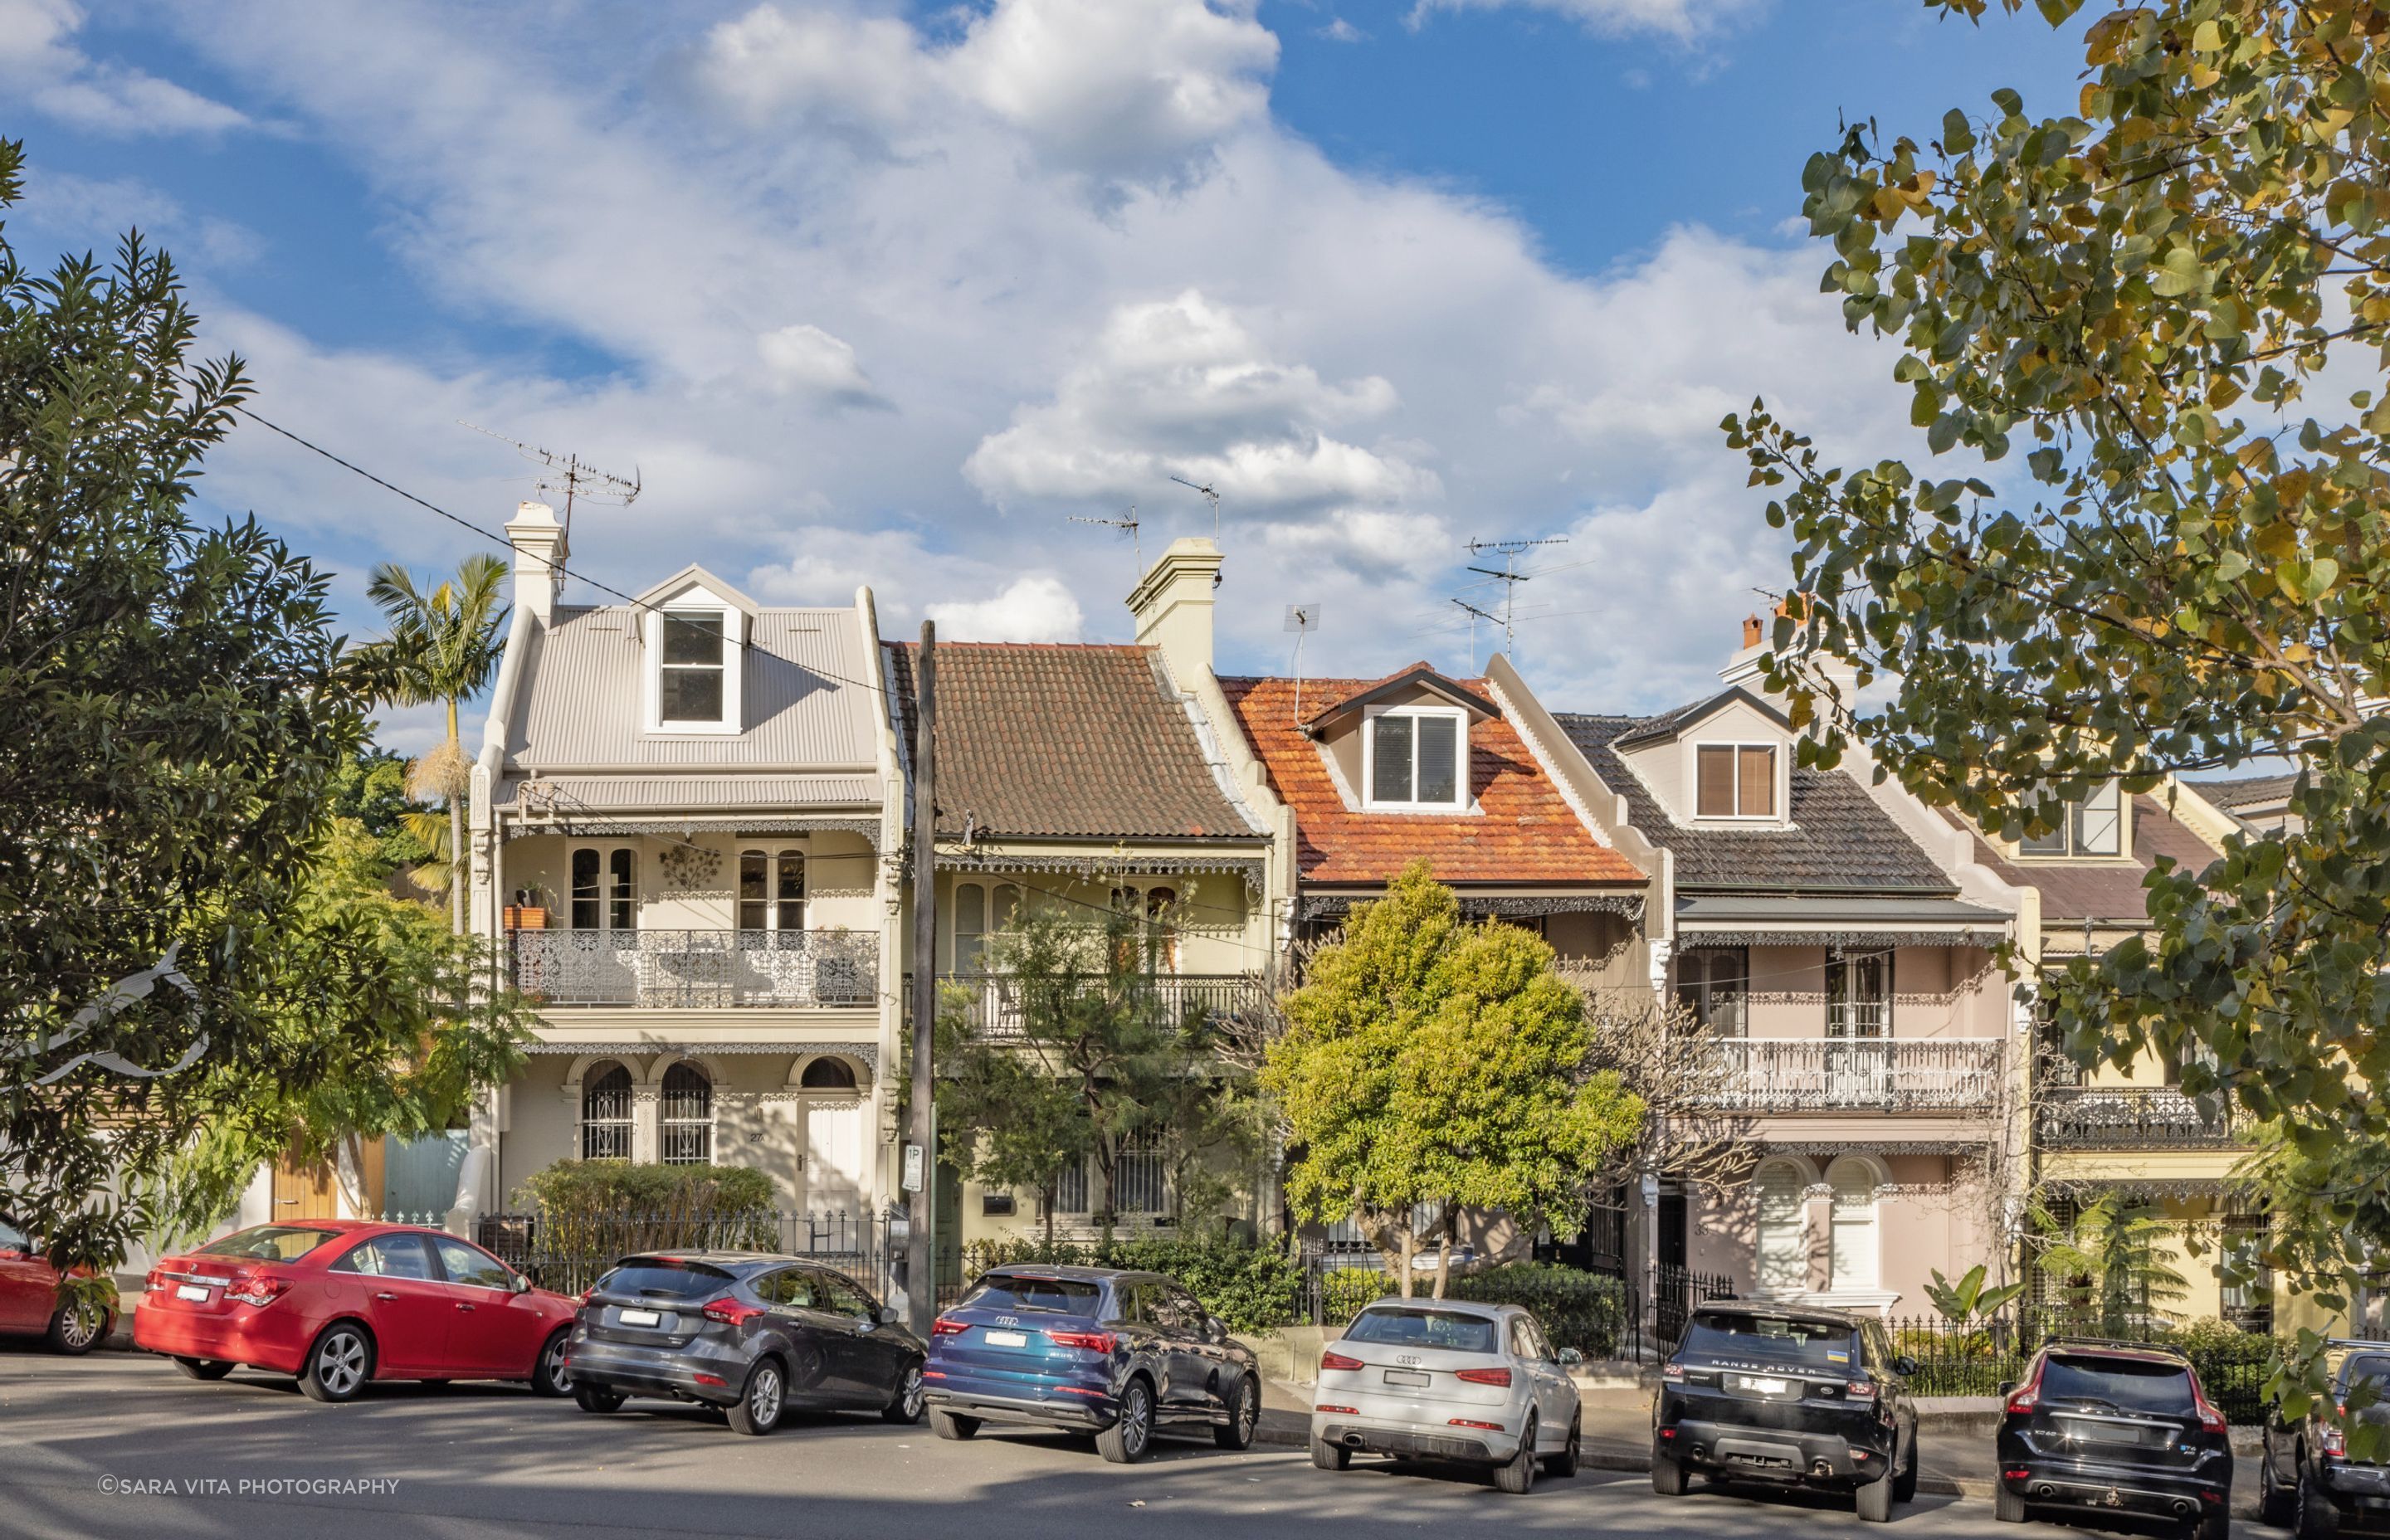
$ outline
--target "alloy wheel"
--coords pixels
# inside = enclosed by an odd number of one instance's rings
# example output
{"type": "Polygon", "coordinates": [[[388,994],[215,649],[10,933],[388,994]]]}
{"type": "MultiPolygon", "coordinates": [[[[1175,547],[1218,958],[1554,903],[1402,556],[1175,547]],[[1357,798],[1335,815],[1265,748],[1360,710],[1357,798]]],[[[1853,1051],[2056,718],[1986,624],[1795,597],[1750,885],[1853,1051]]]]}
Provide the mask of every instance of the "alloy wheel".
{"type": "Polygon", "coordinates": [[[364,1376],[366,1354],[363,1341],[353,1332],[342,1329],[327,1338],[319,1350],[317,1361],[317,1378],[334,1397],[345,1397],[356,1389],[364,1376]]]}
{"type": "Polygon", "coordinates": [[[1236,1418],[1240,1438],[1246,1446],[1250,1445],[1255,1433],[1260,1407],[1260,1398],[1257,1383],[1248,1379],[1240,1394],[1236,1418]]]}
{"type": "Polygon", "coordinates": [[[1122,1443],[1133,1456],[1141,1453],[1150,1437],[1151,1413],[1149,1394],[1141,1382],[1133,1382],[1124,1397],[1121,1418],[1122,1443]]]}
{"type": "Polygon", "coordinates": [[[917,1365],[908,1368],[902,1388],[900,1402],[902,1414],[907,1421],[918,1420],[921,1413],[925,1398],[925,1383],[921,1367],[917,1365]]]}
{"type": "Polygon", "coordinates": [[[780,1414],[783,1392],[779,1372],[767,1363],[757,1371],[749,1395],[748,1409],[751,1418],[760,1427],[767,1428],[777,1422],[780,1414]]]}
{"type": "Polygon", "coordinates": [[[60,1320],[59,1334],[61,1344],[71,1352],[77,1352],[89,1345],[97,1333],[97,1314],[86,1306],[71,1310],[60,1320]]]}
{"type": "Polygon", "coordinates": [[[559,1331],[545,1351],[546,1367],[548,1379],[558,1393],[568,1393],[572,1389],[572,1378],[568,1364],[568,1340],[564,1333],[559,1331]]]}

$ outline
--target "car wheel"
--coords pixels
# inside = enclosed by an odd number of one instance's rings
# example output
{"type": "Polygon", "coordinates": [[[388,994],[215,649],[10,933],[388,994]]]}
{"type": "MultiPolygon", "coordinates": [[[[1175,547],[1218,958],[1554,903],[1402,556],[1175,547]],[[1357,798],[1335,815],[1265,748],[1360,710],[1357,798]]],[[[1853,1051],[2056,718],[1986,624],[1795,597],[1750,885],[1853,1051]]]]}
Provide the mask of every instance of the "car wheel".
{"type": "Polygon", "coordinates": [[[1551,1477],[1562,1479],[1573,1478],[1578,1473],[1581,1462],[1581,1419],[1573,1419],[1566,1444],[1561,1453],[1545,1457],[1544,1473],[1551,1477]]]}
{"type": "Polygon", "coordinates": [[[757,1436],[771,1432],[778,1424],[786,1403],[786,1383],[782,1367],[778,1359],[766,1356],[750,1370],[739,1402],[725,1409],[732,1430],[745,1435],[757,1436]]]}
{"type": "Polygon", "coordinates": [[[1682,1465],[1675,1457],[1654,1455],[1651,1465],[1651,1482],[1654,1494],[1664,1496],[1679,1496],[1686,1491],[1686,1478],[1682,1465]]]}
{"type": "Polygon", "coordinates": [[[1895,1477],[1889,1473],[1858,1488],[1855,1494],[1856,1515],[1863,1521],[1878,1523],[1888,1522],[1892,1517],[1895,1495],[1895,1477]]]}
{"type": "Polygon", "coordinates": [[[627,1398],[623,1392],[585,1382],[573,1384],[571,1392],[577,1405],[585,1412],[597,1414],[610,1414],[620,1410],[627,1398]]]}
{"type": "Polygon", "coordinates": [[[1495,1469],[1495,1483],[1498,1490],[1513,1495],[1523,1495],[1530,1492],[1534,1482],[1537,1460],[1535,1450],[1537,1429],[1536,1421],[1531,1414],[1523,1430],[1518,1453],[1513,1458],[1495,1469]]]}
{"type": "Polygon", "coordinates": [[[2339,1534],[2339,1512],[2331,1496],[2321,1490],[2312,1475],[2303,1471],[2295,1494],[2293,1531],[2299,1540],[2331,1540],[2339,1534]]]}
{"type": "Polygon", "coordinates": [[[1152,1393],[1146,1380],[1133,1378],[1121,1395],[1118,1416],[1113,1423],[1098,1434],[1097,1443],[1099,1453],[1109,1463],[1135,1463],[1144,1458],[1150,1446],[1153,1423],[1152,1393]]]}
{"type": "Polygon", "coordinates": [[[78,1356],[89,1353],[106,1334],[107,1313],[88,1303],[63,1307],[50,1320],[45,1338],[52,1350],[62,1354],[78,1356]]]}
{"type": "Polygon", "coordinates": [[[962,1441],[973,1438],[982,1427],[982,1419],[933,1408],[929,1413],[929,1419],[935,1435],[944,1440],[962,1441]]]}
{"type": "Polygon", "coordinates": [[[2264,1523],[2278,1527],[2287,1527],[2292,1521],[2294,1506],[2293,1494],[2281,1485],[2274,1474],[2272,1451],[2269,1445],[2261,1457],[2259,1469],[2259,1517],[2264,1523]]]}
{"type": "Polygon", "coordinates": [[[893,1425],[914,1425],[920,1420],[924,1405],[925,1388],[922,1364],[916,1362],[908,1364],[893,1400],[881,1410],[882,1418],[893,1425]]]}
{"type": "Polygon", "coordinates": [[[1913,1502],[1916,1496],[1921,1465],[1921,1458],[1913,1434],[1906,1446],[1906,1458],[1894,1480],[1893,1500],[1904,1503],[1913,1502]]]}
{"type": "Polygon", "coordinates": [[[210,1360],[186,1356],[176,1356],[173,1361],[182,1373],[197,1380],[212,1381],[225,1378],[237,1367],[233,1362],[210,1360]]]}
{"type": "Polygon", "coordinates": [[[1349,1469],[1352,1452],[1348,1447],[1331,1444],[1315,1435],[1308,1441],[1311,1462],[1316,1469],[1341,1471],[1349,1469]]]}
{"type": "Polygon", "coordinates": [[[1997,1522],[2022,1523],[2027,1519],[2025,1501],[2022,1495],[2011,1490],[2003,1481],[1994,1486],[1994,1516],[1997,1522]]]}
{"type": "Polygon", "coordinates": [[[572,1393],[572,1382],[568,1362],[570,1328],[559,1328],[548,1337],[540,1351],[530,1383],[534,1392],[542,1396],[556,1397],[572,1393]]]}
{"type": "Polygon", "coordinates": [[[1214,1426],[1213,1431],[1216,1447],[1232,1452],[1241,1452],[1252,1447],[1257,1429],[1261,1399],[1260,1387],[1257,1380],[1249,1376],[1240,1380],[1229,1410],[1229,1421],[1225,1425],[1214,1426]]]}
{"type": "Polygon", "coordinates": [[[2191,1532],[2197,1540],[2229,1540],[2231,1527],[2229,1510],[2219,1507],[2206,1513],[2191,1532]]]}
{"type": "Polygon", "coordinates": [[[325,1329],[311,1349],[299,1378],[300,1389],[311,1399],[327,1403],[344,1403],[354,1399],[372,1378],[374,1355],[370,1338],[364,1328],[353,1322],[341,1321],[325,1329]]]}

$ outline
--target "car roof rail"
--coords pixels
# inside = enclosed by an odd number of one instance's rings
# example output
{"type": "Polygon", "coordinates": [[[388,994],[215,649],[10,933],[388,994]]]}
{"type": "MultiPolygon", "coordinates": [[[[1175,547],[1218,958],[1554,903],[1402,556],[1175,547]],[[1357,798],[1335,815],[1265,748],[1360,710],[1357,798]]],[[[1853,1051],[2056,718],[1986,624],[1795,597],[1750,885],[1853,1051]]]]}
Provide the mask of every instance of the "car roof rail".
{"type": "Polygon", "coordinates": [[[2327,1349],[2335,1348],[2390,1352],[2390,1341],[2357,1338],[2329,1338],[2324,1344],[2327,1349]]]}
{"type": "Polygon", "coordinates": [[[2161,1354],[2190,1361],[2185,1350],[2176,1345],[2168,1343],[2081,1335],[2059,1335],[2047,1338],[2042,1344],[2044,1348],[2084,1348],[2141,1352],[2161,1354]]]}

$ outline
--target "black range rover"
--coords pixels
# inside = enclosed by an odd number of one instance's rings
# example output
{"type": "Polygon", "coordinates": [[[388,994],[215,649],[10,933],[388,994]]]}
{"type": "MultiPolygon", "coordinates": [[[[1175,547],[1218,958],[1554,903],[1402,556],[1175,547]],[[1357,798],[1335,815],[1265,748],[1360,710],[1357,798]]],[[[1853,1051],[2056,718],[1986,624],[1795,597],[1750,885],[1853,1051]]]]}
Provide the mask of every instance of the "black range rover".
{"type": "Polygon", "coordinates": [[[1665,1365],[1654,1410],[1653,1489],[1664,1496],[1682,1494],[1689,1475],[1853,1491],[1860,1519],[1887,1522],[1894,1504],[1913,1499],[1919,1469],[1916,1414],[1906,1385],[1915,1363],[1893,1354],[1881,1324],[1836,1312],[1744,1301],[1713,1301],[1695,1307],[1677,1353],[1665,1365]]]}
{"type": "Polygon", "coordinates": [[[2205,1395],[2187,1357],[2171,1348],[2088,1339],[2056,1339],[2045,1344],[2030,1362],[2025,1380],[2004,1390],[2007,1401],[1997,1443],[1996,1519],[2021,1522],[2036,1506],[2176,1520],[2204,1540],[2226,1540],[2233,1459],[2226,1419],[2205,1395]]]}

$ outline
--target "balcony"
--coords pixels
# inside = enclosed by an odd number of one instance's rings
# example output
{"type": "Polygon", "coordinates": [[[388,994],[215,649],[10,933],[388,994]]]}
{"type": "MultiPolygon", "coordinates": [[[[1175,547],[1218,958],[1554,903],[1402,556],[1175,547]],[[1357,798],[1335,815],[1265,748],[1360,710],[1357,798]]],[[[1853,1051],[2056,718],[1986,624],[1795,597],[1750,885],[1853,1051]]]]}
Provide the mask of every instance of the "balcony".
{"type": "MultiPolygon", "coordinates": [[[[1257,977],[1241,974],[1162,974],[1150,978],[1167,1018],[1181,1020],[1189,1012],[1201,1009],[1212,1020],[1238,1017],[1254,1019],[1276,1007],[1257,977]]],[[[961,985],[971,993],[974,1035],[994,1039],[1021,1037],[1022,1007],[1013,980],[1000,974],[940,974],[939,983],[961,985]]],[[[906,984],[908,1002],[911,991],[909,975],[906,984]]]]}
{"type": "Polygon", "coordinates": [[[876,931],[836,930],[519,930],[508,932],[514,986],[541,1005],[623,1007],[656,1009],[748,1007],[804,1008],[870,1007],[878,997],[880,939],[876,931]]]}
{"type": "Polygon", "coordinates": [[[1876,1111],[1918,1112],[1972,1110],[1994,1105],[2000,1092],[2004,1060],[2001,1043],[1996,1040],[1805,1039],[1722,1039],[1715,1044],[1728,1065],[1725,1088],[1708,1101],[1721,1110],[1748,1112],[1876,1111]]]}
{"type": "Polygon", "coordinates": [[[2229,1149],[2238,1143],[2229,1107],[2214,1119],[2203,1115],[2195,1098],[2170,1087],[2114,1086],[2058,1088],[2046,1091],[2037,1116],[2037,1138],[2044,1148],[2055,1149],[2101,1150],[2152,1149],[2229,1149]]]}

